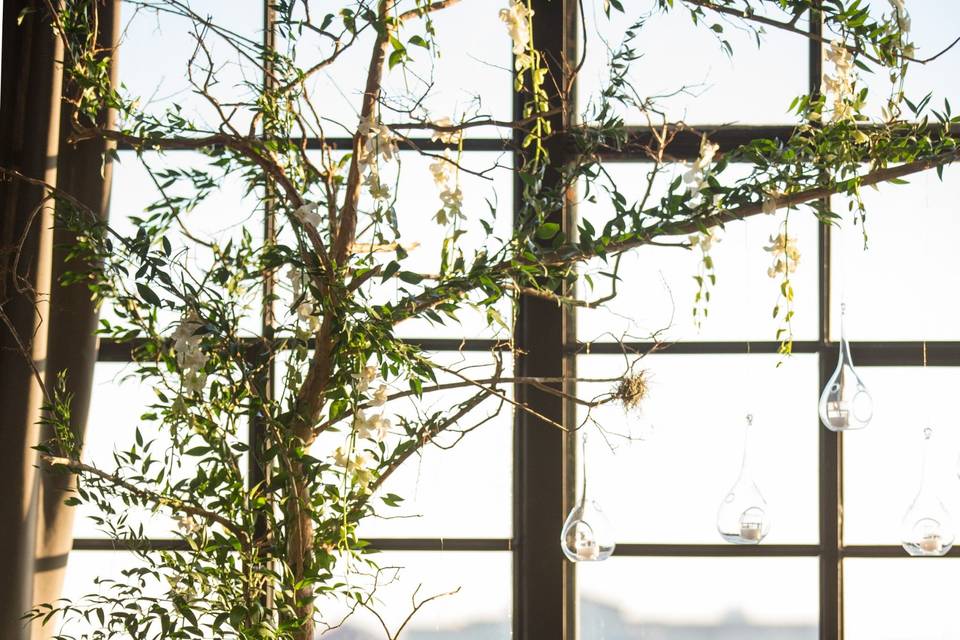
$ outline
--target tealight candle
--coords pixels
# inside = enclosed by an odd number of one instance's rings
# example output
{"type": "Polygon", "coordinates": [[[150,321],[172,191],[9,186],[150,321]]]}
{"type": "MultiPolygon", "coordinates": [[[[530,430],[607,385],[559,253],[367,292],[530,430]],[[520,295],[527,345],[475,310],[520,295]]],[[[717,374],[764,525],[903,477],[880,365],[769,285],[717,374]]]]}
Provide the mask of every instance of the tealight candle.
{"type": "Polygon", "coordinates": [[[850,425],[849,418],[849,409],[842,409],[840,403],[835,403],[833,406],[828,408],[828,416],[831,426],[838,428],[846,428],[850,425]]]}
{"type": "Polygon", "coordinates": [[[920,549],[926,553],[939,553],[942,549],[941,536],[937,533],[931,533],[924,536],[921,540],[919,544],[920,549]]]}
{"type": "Polygon", "coordinates": [[[588,537],[582,537],[577,539],[575,546],[575,549],[577,557],[582,560],[596,560],[599,556],[599,549],[596,541],[588,537]]]}
{"type": "Polygon", "coordinates": [[[752,541],[759,541],[761,537],[761,527],[760,523],[741,523],[740,533],[740,537],[745,540],[752,541]]]}

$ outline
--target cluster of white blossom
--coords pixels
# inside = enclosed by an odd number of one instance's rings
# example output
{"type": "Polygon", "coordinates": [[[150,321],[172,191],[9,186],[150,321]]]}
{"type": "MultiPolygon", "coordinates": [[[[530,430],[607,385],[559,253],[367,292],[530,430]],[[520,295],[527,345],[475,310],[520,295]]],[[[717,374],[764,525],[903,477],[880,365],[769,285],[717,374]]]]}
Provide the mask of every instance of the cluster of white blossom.
{"type": "Polygon", "coordinates": [[[305,203],[296,209],[293,214],[294,218],[298,220],[302,224],[311,226],[315,229],[319,227],[321,222],[321,217],[318,212],[319,204],[315,203],[305,203]]]}
{"type": "Polygon", "coordinates": [[[463,196],[457,177],[456,165],[445,150],[443,156],[437,157],[430,167],[434,181],[440,190],[441,207],[434,217],[437,223],[444,226],[456,220],[464,217],[462,212],[463,196]]]}
{"type": "Polygon", "coordinates": [[[389,187],[382,181],[379,170],[379,159],[389,163],[397,157],[398,153],[396,137],[386,124],[378,121],[372,113],[369,117],[361,119],[358,130],[361,140],[357,161],[360,174],[364,177],[363,182],[371,195],[376,200],[389,200],[391,196],[389,187]]]}
{"type": "Polygon", "coordinates": [[[771,236],[769,245],[765,247],[765,250],[773,254],[774,262],[768,269],[768,277],[775,278],[780,274],[788,275],[796,271],[801,255],[796,245],[796,239],[785,233],[780,233],[775,237],[771,236]]]}
{"type": "Polygon", "coordinates": [[[833,65],[833,74],[824,74],[824,91],[833,97],[832,108],[832,119],[837,120],[844,120],[854,115],[855,91],[854,86],[856,78],[853,66],[853,57],[845,45],[839,42],[832,42],[830,46],[826,51],[827,60],[833,65]]]}
{"type": "Polygon", "coordinates": [[[195,334],[202,325],[194,309],[190,309],[185,312],[172,336],[174,342],[173,347],[177,362],[180,369],[183,386],[189,393],[197,393],[203,390],[206,380],[206,374],[203,370],[208,360],[208,356],[201,349],[201,336],[195,334]]]}
{"type": "Polygon", "coordinates": [[[361,490],[366,491],[373,479],[373,472],[370,467],[373,461],[370,456],[363,452],[357,452],[351,458],[350,451],[338,446],[333,457],[336,465],[344,468],[347,473],[352,475],[354,482],[360,486],[361,490]]]}
{"type": "Polygon", "coordinates": [[[177,519],[177,527],[183,534],[190,535],[197,533],[200,529],[200,525],[192,514],[185,514],[177,519]]]}
{"type": "Polygon", "coordinates": [[[683,180],[692,199],[697,199],[706,182],[715,154],[719,149],[719,145],[709,142],[705,136],[701,139],[700,154],[698,158],[684,175],[683,180]]]}
{"type": "Polygon", "coordinates": [[[720,241],[717,232],[718,227],[714,227],[704,232],[702,232],[689,236],[689,243],[692,248],[699,248],[704,255],[708,254],[711,249],[713,244],[720,241]]]}
{"type": "Polygon", "coordinates": [[[290,284],[293,295],[293,300],[296,304],[296,311],[298,320],[306,324],[310,332],[315,332],[319,329],[320,319],[315,305],[310,299],[309,291],[305,285],[305,274],[297,267],[291,265],[287,271],[286,276],[290,284]]]}
{"type": "MultiPolygon", "coordinates": [[[[387,437],[391,423],[381,410],[379,414],[367,416],[362,409],[358,409],[353,419],[353,427],[359,437],[376,439],[379,443],[387,437]]],[[[373,366],[366,366],[362,373],[354,375],[354,385],[357,393],[366,394],[377,377],[377,368],[373,366]]],[[[387,403],[388,391],[386,384],[380,384],[374,392],[368,403],[370,407],[381,408],[387,403]]]]}
{"type": "Polygon", "coordinates": [[[767,196],[762,202],[762,213],[769,215],[774,215],[780,206],[779,199],[784,194],[774,189],[768,189],[765,191],[767,196]]]}
{"type": "Polygon", "coordinates": [[[532,66],[533,61],[529,51],[531,40],[531,26],[530,21],[534,13],[522,0],[513,0],[506,9],[501,9],[499,16],[506,26],[513,43],[513,51],[515,58],[516,70],[522,71],[532,66]]]}
{"type": "MultiPolygon", "coordinates": [[[[338,447],[333,454],[334,464],[342,468],[363,491],[367,491],[370,484],[374,478],[374,461],[371,456],[363,452],[357,452],[352,443],[349,447],[338,447]]],[[[383,442],[389,434],[391,423],[382,410],[378,413],[369,415],[362,409],[357,409],[352,420],[352,436],[383,442]]],[[[377,367],[367,366],[358,374],[354,374],[354,389],[365,396],[377,377],[377,367]]],[[[373,393],[368,402],[369,407],[381,408],[387,403],[388,391],[386,384],[380,384],[373,393]]]]}
{"type": "MultiPolygon", "coordinates": [[[[435,142],[440,142],[444,144],[457,145],[462,141],[462,130],[445,130],[435,129],[433,134],[430,139],[435,142]]],[[[439,127],[452,127],[455,125],[449,117],[443,117],[435,120],[433,123],[439,127]]]]}
{"type": "Polygon", "coordinates": [[[905,6],[905,0],[889,0],[890,3],[894,10],[894,18],[898,27],[905,35],[911,31],[911,20],[905,6]]]}

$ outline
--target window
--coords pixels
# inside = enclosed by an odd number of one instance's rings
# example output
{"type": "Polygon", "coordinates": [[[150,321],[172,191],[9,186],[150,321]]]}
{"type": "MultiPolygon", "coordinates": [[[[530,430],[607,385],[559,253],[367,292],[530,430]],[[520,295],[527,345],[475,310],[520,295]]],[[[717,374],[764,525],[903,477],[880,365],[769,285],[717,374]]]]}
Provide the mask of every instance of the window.
{"type": "MultiPolygon", "coordinates": [[[[696,263],[691,253],[651,246],[623,257],[621,297],[602,309],[563,310],[535,298],[521,300],[516,341],[528,353],[513,365],[522,375],[595,377],[628,354],[647,353],[651,333],[668,326],[657,352],[642,359],[653,390],[640,418],[609,407],[590,415],[607,430],[640,437],[592,443],[585,461],[595,490],[618,530],[616,555],[605,563],[576,567],[562,560],[558,543],[560,526],[578,487],[575,427],[587,414],[568,400],[532,389],[516,390],[532,408],[571,429],[567,435],[526,414],[506,410],[451,451],[429,451],[390,480],[415,518],[371,520],[363,528],[385,567],[405,567],[386,576],[383,602],[407,604],[418,583],[433,592],[462,590],[444,606],[423,613],[405,638],[570,638],[608,640],[633,637],[884,640],[956,636],[945,589],[921,590],[914,585],[945,585],[956,575],[955,559],[932,563],[902,558],[892,514],[909,501],[919,419],[931,419],[950,431],[950,390],[956,388],[958,354],[955,296],[914,284],[938,274],[944,291],[955,291],[955,269],[931,256],[949,256],[957,169],[943,183],[924,173],[908,186],[889,186],[867,196],[872,252],[859,253],[860,228],[838,231],[795,216],[804,265],[796,277],[795,355],[777,368],[776,322],[769,317],[777,286],[765,276],[764,240],[778,228],[772,217],[731,225],[715,256],[721,270],[708,322],[699,330],[690,318],[696,263]],[[836,362],[841,292],[849,305],[853,354],[878,399],[911,398],[924,406],[891,411],[866,432],[840,437],[819,425],[816,401],[836,362]],[[757,475],[776,513],[776,527],[762,546],[723,545],[714,528],[715,509],[737,474],[743,414],[753,412],[761,429],[757,475]],[[906,207],[935,222],[917,224],[919,242],[904,256],[884,213],[906,207]]],[[[644,26],[645,51],[674,51],[675,66],[640,64],[653,92],[666,91],[675,78],[693,78],[697,85],[667,101],[670,115],[709,129],[726,122],[720,141],[727,148],[761,137],[780,138],[795,124],[785,110],[793,96],[821,86],[821,50],[817,40],[773,32],[759,52],[746,34],[734,33],[734,60],[725,58],[716,39],[677,10],[644,26]]],[[[487,3],[474,1],[445,12],[440,37],[460,43],[437,71],[441,113],[463,101],[461,83],[469,75],[493,116],[509,117],[513,103],[509,41],[487,3]],[[467,54],[474,49],[490,54],[482,64],[467,54]]],[[[121,60],[121,79],[160,108],[175,102],[187,111],[206,109],[178,85],[183,59],[155,56],[156,50],[186,52],[190,42],[163,18],[138,16],[129,26],[121,60]]],[[[86,451],[94,460],[133,435],[119,426],[134,424],[150,401],[150,391],[122,378],[131,354],[114,343],[102,343],[86,451]]],[[[478,317],[465,316],[460,325],[406,324],[402,335],[452,363],[476,365],[506,337],[478,317]]],[[[603,19],[601,2],[535,0],[539,44],[557,60],[564,59],[563,34],[579,24],[578,6],[584,3],[587,36],[615,43],[630,25],[603,19]]],[[[79,518],[65,596],[90,590],[92,577],[118,570],[128,561],[86,518],[79,518]]],[[[121,151],[114,182],[113,222],[142,209],[153,186],[132,151],[121,151]]],[[[220,220],[213,211],[250,212],[237,185],[225,184],[216,199],[193,212],[212,235],[229,234],[239,220],[220,220]]],[[[352,121],[356,77],[318,74],[313,90],[331,96],[331,122],[352,121]]],[[[510,142],[474,134],[464,140],[465,162],[511,164],[510,142]]],[[[263,39],[271,3],[245,0],[243,9],[229,12],[234,30],[263,39]]],[[[603,75],[603,48],[589,48],[579,80],[579,107],[586,108],[603,75]]],[[[609,154],[607,168],[615,180],[628,185],[645,172],[642,156],[626,151],[609,154]]],[[[515,189],[504,171],[495,179],[496,225],[511,225],[515,189]]],[[[920,4],[913,10],[917,40],[931,33],[937,45],[947,21],[920,4]]],[[[329,637],[377,637],[380,622],[359,616],[329,637]]],[[[247,311],[250,335],[272,332],[257,291],[247,311]]],[[[157,549],[174,547],[169,522],[148,519],[144,524],[157,549]]],[[[578,216],[603,218],[603,207],[585,201],[564,214],[567,226],[578,216]]],[[[263,82],[229,65],[218,79],[220,85],[263,82]]],[[[195,153],[170,152],[164,161],[180,166],[201,160],[195,153]]],[[[943,78],[917,73],[917,87],[950,86],[943,78]]],[[[638,139],[649,133],[633,113],[623,113],[638,139]]],[[[697,144],[686,144],[676,161],[695,159],[697,144]]],[[[580,294],[603,295],[581,280],[580,294]]],[[[817,19],[797,23],[819,34],[817,19]]],[[[403,152],[407,163],[424,163],[414,152],[403,152]]],[[[255,422],[246,429],[252,443],[259,435],[255,422]]],[[[217,3],[207,0],[194,8],[213,11],[217,3]]],[[[417,193],[415,179],[398,187],[417,193]]],[[[584,273],[609,268],[594,261],[584,273]]],[[[589,382],[575,390],[590,396],[589,382]]]]}

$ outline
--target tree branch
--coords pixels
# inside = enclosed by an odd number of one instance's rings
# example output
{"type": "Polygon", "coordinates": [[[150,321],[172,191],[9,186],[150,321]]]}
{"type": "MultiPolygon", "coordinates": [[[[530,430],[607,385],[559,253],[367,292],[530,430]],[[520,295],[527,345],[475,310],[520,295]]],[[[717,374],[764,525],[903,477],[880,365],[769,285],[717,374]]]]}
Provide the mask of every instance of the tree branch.
{"type": "Polygon", "coordinates": [[[166,507],[174,511],[196,516],[213,523],[219,524],[232,533],[240,540],[247,540],[247,534],[240,526],[219,514],[176,498],[155,493],[139,487],[116,475],[110,474],[90,465],[69,458],[46,455],[41,455],[42,460],[52,466],[65,468],[78,475],[90,474],[121,488],[131,494],[160,506],[166,507]]]}

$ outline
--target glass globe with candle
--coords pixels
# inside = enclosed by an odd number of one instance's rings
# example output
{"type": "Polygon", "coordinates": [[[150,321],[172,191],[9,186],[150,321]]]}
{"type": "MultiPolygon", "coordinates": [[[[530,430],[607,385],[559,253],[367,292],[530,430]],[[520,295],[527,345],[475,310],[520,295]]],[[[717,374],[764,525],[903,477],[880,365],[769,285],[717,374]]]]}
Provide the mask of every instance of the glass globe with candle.
{"type": "Polygon", "coordinates": [[[763,540],[769,532],[771,524],[769,508],[753,478],[750,465],[751,432],[753,427],[753,415],[747,415],[746,422],[743,456],[739,475],[733,486],[726,494],[719,508],[717,516],[717,529],[724,540],[734,544],[757,544],[763,540]]]}
{"type": "Polygon", "coordinates": [[[933,431],[930,427],[924,429],[924,446],[920,488],[914,500],[904,516],[901,526],[901,539],[903,548],[912,556],[943,556],[951,549],[955,536],[951,516],[938,496],[930,468],[930,454],[933,431]]]}
{"type": "Polygon", "coordinates": [[[586,454],[587,438],[584,433],[582,440],[580,462],[580,477],[581,483],[579,499],[569,513],[563,525],[560,536],[561,550],[571,562],[590,562],[606,560],[615,550],[615,538],[612,525],[597,501],[590,496],[588,489],[586,467],[586,454]]]}
{"type": "Polygon", "coordinates": [[[606,560],[614,551],[615,545],[611,524],[597,503],[591,499],[579,503],[572,509],[565,522],[561,532],[561,548],[565,556],[572,562],[589,562],[606,560]]]}
{"type": "Polygon", "coordinates": [[[821,421],[828,429],[840,432],[861,429],[867,426],[873,417],[873,399],[854,367],[849,344],[844,333],[844,319],[846,312],[846,304],[841,304],[841,327],[838,364],[822,392],[818,408],[821,421]]]}

